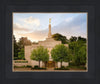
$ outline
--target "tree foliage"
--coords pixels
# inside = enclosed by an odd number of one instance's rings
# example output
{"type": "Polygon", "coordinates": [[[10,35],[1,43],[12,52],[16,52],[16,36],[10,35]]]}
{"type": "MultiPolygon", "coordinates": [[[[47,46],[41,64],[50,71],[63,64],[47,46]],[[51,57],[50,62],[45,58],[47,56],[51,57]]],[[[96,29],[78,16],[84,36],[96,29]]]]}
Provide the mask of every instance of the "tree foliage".
{"type": "Polygon", "coordinates": [[[19,49],[24,48],[25,45],[31,45],[33,43],[31,41],[26,38],[28,37],[21,37],[18,42],[19,48],[21,48],[19,49]]]}
{"type": "Polygon", "coordinates": [[[67,61],[68,58],[67,47],[63,45],[65,44],[58,44],[60,45],[56,45],[51,51],[51,55],[54,61],[59,62],[61,62],[61,66],[62,68],[62,63],[63,61],[67,61]]]}
{"type": "Polygon", "coordinates": [[[70,41],[71,42],[77,41],[77,37],[75,36],[71,36],[70,41]]]}
{"type": "Polygon", "coordinates": [[[85,65],[86,63],[86,46],[82,46],[78,52],[77,53],[77,57],[76,55],[75,62],[79,65],[85,65]]]}
{"type": "Polygon", "coordinates": [[[67,40],[66,36],[64,36],[58,33],[54,34],[53,33],[52,38],[53,38],[58,41],[60,41],[64,44],[67,43],[68,40],[67,40]]]}
{"type": "Polygon", "coordinates": [[[24,54],[24,49],[23,47],[20,51],[19,53],[18,51],[18,57],[19,59],[23,59],[24,60],[25,59],[24,54]]]}
{"type": "Polygon", "coordinates": [[[13,38],[14,50],[14,57],[18,57],[19,48],[14,35],[13,34],[13,38]]]}
{"type": "Polygon", "coordinates": [[[86,38],[84,38],[80,36],[78,37],[78,41],[81,41],[86,43],[86,38]]]}
{"type": "Polygon", "coordinates": [[[14,48],[14,59],[17,59],[15,60],[20,59],[25,59],[23,55],[24,55],[24,46],[27,45],[31,45],[31,41],[26,38],[28,37],[21,37],[17,43],[15,36],[13,34],[13,38],[14,48]]]}
{"type": "Polygon", "coordinates": [[[39,61],[39,68],[40,66],[40,61],[41,61],[45,62],[49,60],[49,56],[47,48],[42,47],[44,46],[40,46],[38,47],[32,51],[30,58],[33,60],[39,61]]]}
{"type": "Polygon", "coordinates": [[[72,61],[77,65],[85,65],[86,63],[86,43],[85,43],[81,40],[82,41],[78,41],[69,43],[69,49],[71,50],[72,56],[72,61]]]}

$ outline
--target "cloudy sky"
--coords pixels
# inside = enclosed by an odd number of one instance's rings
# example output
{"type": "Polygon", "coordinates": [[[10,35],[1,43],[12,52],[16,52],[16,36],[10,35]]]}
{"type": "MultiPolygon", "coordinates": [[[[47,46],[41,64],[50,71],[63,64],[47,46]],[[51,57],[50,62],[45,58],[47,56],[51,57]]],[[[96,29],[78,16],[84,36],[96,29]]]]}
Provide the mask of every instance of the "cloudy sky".
{"type": "Polygon", "coordinates": [[[17,41],[22,37],[26,37],[33,42],[37,42],[41,40],[45,40],[47,38],[48,34],[48,28],[49,22],[49,18],[51,18],[51,28],[52,34],[59,33],[67,37],[68,39],[72,36],[81,36],[86,38],[87,36],[87,13],[13,13],[13,33],[15,36],[17,41]]]}

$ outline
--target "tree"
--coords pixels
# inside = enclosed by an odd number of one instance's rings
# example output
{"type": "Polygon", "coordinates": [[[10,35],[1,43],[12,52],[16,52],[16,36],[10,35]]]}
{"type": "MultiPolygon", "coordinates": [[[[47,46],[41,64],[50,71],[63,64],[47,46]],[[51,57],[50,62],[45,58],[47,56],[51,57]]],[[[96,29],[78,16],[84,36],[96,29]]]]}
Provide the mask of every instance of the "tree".
{"type": "Polygon", "coordinates": [[[13,34],[13,38],[14,48],[14,59],[15,57],[18,58],[18,54],[19,50],[18,44],[17,44],[15,36],[13,34]]]}
{"type": "Polygon", "coordinates": [[[42,58],[42,60],[45,64],[45,68],[46,66],[46,64],[49,59],[49,57],[48,50],[45,48],[44,47],[42,58]]]}
{"type": "Polygon", "coordinates": [[[44,61],[45,62],[49,60],[49,56],[47,48],[42,47],[44,46],[41,46],[37,47],[37,49],[34,49],[31,54],[30,58],[33,60],[39,61],[39,68],[40,66],[40,61],[44,61]]]}
{"type": "Polygon", "coordinates": [[[71,42],[77,41],[77,37],[73,36],[71,36],[70,41],[71,42]]]}
{"type": "Polygon", "coordinates": [[[14,48],[14,59],[25,59],[24,56],[24,46],[27,45],[31,45],[32,44],[30,40],[27,39],[27,37],[21,37],[17,43],[15,36],[13,35],[14,48]]]}
{"type": "Polygon", "coordinates": [[[69,43],[69,49],[71,50],[72,54],[72,62],[76,64],[77,65],[85,65],[86,63],[86,44],[81,41],[75,41],[77,42],[73,42],[69,43]]]}
{"type": "Polygon", "coordinates": [[[19,40],[18,44],[21,50],[22,47],[23,49],[25,45],[31,45],[33,43],[31,41],[26,38],[28,37],[21,37],[19,40]]]}
{"type": "Polygon", "coordinates": [[[68,40],[67,40],[66,36],[64,36],[58,33],[54,34],[53,33],[52,38],[53,38],[58,41],[60,41],[64,44],[66,44],[68,40]]]}
{"type": "Polygon", "coordinates": [[[78,37],[78,41],[81,41],[86,42],[86,38],[84,38],[80,36],[78,37]]]}
{"type": "Polygon", "coordinates": [[[23,47],[20,51],[19,53],[18,51],[18,57],[19,59],[23,59],[24,60],[25,59],[24,54],[24,49],[23,47]]]}
{"type": "Polygon", "coordinates": [[[66,46],[63,45],[65,44],[58,44],[60,45],[56,45],[51,51],[51,55],[54,61],[57,62],[61,62],[61,66],[62,68],[62,63],[63,61],[67,61],[66,57],[67,59],[68,57],[68,52],[66,51],[68,51],[66,46]]]}
{"type": "Polygon", "coordinates": [[[79,58],[79,62],[76,61],[78,60],[74,61],[80,64],[78,65],[85,65],[86,63],[86,46],[82,46],[78,52],[77,59],[79,58]]]}

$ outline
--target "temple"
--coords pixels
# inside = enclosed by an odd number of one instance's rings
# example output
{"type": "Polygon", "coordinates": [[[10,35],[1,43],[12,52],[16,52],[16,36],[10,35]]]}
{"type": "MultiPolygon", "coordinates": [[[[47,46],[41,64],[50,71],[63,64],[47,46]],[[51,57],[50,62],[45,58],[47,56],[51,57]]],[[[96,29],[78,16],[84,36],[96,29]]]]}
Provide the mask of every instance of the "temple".
{"type": "MultiPolygon", "coordinates": [[[[54,48],[56,45],[61,44],[62,44],[61,41],[57,41],[52,38],[51,29],[51,17],[49,20],[49,25],[48,38],[45,38],[47,39],[43,41],[39,41],[38,44],[33,44],[29,46],[25,46],[24,48],[25,50],[25,58],[28,62],[28,65],[30,65],[34,67],[35,65],[39,65],[38,61],[32,60],[30,58],[32,50],[37,48],[38,46],[42,46],[48,49],[49,51],[49,61],[45,64],[45,63],[41,61],[40,63],[40,67],[45,67],[46,64],[46,66],[47,68],[60,67],[60,62],[54,62],[51,56],[51,53],[50,53],[53,47],[54,48]]],[[[64,66],[68,66],[68,62],[62,62],[63,67],[64,66]]],[[[68,44],[66,44],[64,45],[68,47],[68,44]]]]}

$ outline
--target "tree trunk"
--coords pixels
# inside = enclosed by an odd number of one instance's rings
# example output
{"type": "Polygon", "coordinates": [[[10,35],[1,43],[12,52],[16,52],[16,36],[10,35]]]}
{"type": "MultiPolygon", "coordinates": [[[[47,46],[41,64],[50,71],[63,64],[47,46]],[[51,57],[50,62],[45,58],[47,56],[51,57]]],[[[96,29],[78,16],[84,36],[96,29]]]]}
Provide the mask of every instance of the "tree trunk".
{"type": "Polygon", "coordinates": [[[61,69],[62,67],[62,60],[61,62],[61,69]]]}
{"type": "Polygon", "coordinates": [[[46,67],[47,61],[46,63],[45,61],[45,69],[46,67]]]}
{"type": "Polygon", "coordinates": [[[40,67],[40,59],[39,61],[39,69],[40,67]]]}
{"type": "Polygon", "coordinates": [[[54,62],[54,68],[56,68],[56,62],[54,62]]]}

